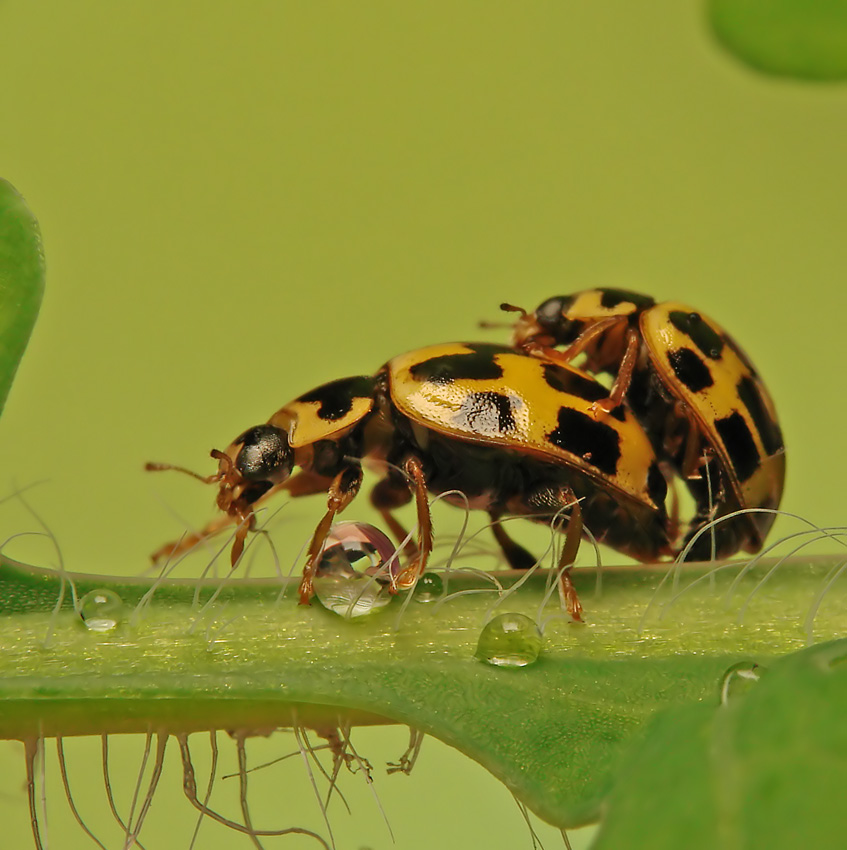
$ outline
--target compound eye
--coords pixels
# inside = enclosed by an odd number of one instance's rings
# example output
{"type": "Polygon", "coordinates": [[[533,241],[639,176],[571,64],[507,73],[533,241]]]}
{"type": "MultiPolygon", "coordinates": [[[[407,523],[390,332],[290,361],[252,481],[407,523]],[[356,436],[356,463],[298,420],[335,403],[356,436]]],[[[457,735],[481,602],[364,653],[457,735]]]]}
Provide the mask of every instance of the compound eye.
{"type": "Polygon", "coordinates": [[[234,442],[243,444],[236,457],[235,466],[245,481],[256,482],[270,481],[278,484],[287,478],[292,468],[292,454],[286,432],[271,425],[262,425],[249,429],[234,442]]]}

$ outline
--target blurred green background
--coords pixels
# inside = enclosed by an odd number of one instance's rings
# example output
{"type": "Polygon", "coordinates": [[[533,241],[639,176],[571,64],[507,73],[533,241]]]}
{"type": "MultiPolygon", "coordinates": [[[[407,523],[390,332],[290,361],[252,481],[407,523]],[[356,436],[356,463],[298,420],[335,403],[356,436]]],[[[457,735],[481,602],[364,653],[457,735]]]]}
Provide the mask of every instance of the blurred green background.
{"type": "MultiPolygon", "coordinates": [[[[336,377],[371,372],[395,353],[438,341],[504,337],[506,332],[477,330],[478,319],[499,319],[500,300],[533,307],[547,296],[604,284],[688,302],[720,321],[753,356],[778,404],[789,454],[785,508],[824,526],[843,523],[843,368],[847,256],[847,89],[763,78],[738,65],[712,43],[699,3],[462,2],[173,3],[115,4],[90,0],[48,6],[0,1],[0,174],[18,187],[41,222],[48,264],[48,289],[42,313],[0,425],[4,448],[0,495],[42,481],[27,497],[56,536],[69,570],[140,573],[156,546],[210,517],[213,493],[184,477],[144,475],[146,460],[171,461],[208,473],[209,453],[305,390],[336,377]]],[[[430,847],[437,839],[499,847],[531,846],[527,832],[507,793],[476,767],[429,741],[422,758],[431,779],[383,780],[377,790],[404,784],[387,808],[401,848],[430,847]]],[[[0,791],[3,820],[24,843],[27,827],[18,753],[9,744],[0,754],[10,785],[0,791]]],[[[289,562],[323,509],[319,498],[285,508],[275,540],[289,562]]],[[[390,846],[378,815],[370,808],[359,818],[374,836],[337,829],[340,847],[390,846]]],[[[20,503],[0,505],[1,536],[37,527],[20,503]]],[[[8,551],[50,566],[57,558],[44,542],[20,541],[8,551]]],[[[80,832],[55,843],[61,848],[89,846],[80,832]]],[[[350,514],[368,519],[365,499],[350,514]]],[[[781,521],[776,535],[797,528],[781,521]]]]}

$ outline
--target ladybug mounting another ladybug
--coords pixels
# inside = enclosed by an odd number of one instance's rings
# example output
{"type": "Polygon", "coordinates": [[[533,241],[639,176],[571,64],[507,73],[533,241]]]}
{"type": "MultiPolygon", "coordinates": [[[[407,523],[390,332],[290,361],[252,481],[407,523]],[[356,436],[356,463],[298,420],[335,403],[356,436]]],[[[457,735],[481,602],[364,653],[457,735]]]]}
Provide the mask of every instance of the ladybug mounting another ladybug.
{"type": "MultiPolygon", "coordinates": [[[[408,564],[389,578],[392,592],[413,586],[426,567],[434,543],[427,491],[490,514],[494,536],[512,568],[530,568],[536,560],[508,536],[499,521],[506,514],[558,526],[567,514],[566,540],[559,560],[562,593],[571,616],[581,620],[581,607],[569,574],[585,526],[597,540],[644,562],[679,554],[692,541],[691,559],[728,556],[741,549],[760,550],[782,496],[786,456],[773,402],[752,362],[720,326],[693,308],[617,289],[596,289],[546,300],[532,314],[504,303],[502,309],[519,312],[511,346],[482,343],[449,343],[427,347],[393,358],[374,375],[338,379],[295,398],[264,423],[244,431],[225,451],[212,450],[219,470],[199,480],[218,485],[217,504],[223,514],[195,535],[160,548],[154,559],[181,552],[230,523],[238,523],[230,556],[234,566],[255,523],[255,509],[280,490],[292,497],[326,493],[327,507],[311,538],[300,586],[300,602],[308,605],[318,562],[334,520],[359,493],[365,463],[381,475],[370,496],[390,531],[400,542],[408,536],[393,510],[414,500],[417,516],[417,541],[407,545],[408,564]],[[669,478],[681,477],[695,500],[696,509],[681,535],[678,522],[668,516],[665,505],[669,478]],[[603,372],[614,376],[611,390],[592,377],[603,372]],[[585,356],[580,370],[570,365],[580,353],[585,356]],[[698,534],[717,518],[711,536],[698,534]]],[[[168,465],[148,464],[148,469],[182,469],[168,465]]]]}
{"type": "Polygon", "coordinates": [[[683,545],[710,522],[740,510],[746,512],[718,523],[713,529],[714,553],[708,535],[700,535],[691,554],[694,559],[724,558],[743,548],[751,553],[761,549],[781,499],[785,475],[785,449],[775,407],[761,377],[746,354],[718,324],[694,308],[675,302],[656,303],[651,297],[623,290],[600,288],[547,299],[532,314],[506,303],[500,308],[522,314],[513,327],[513,346],[545,362],[569,365],[580,353],[586,356],[581,368],[592,374],[608,373],[614,376],[613,386],[598,407],[612,411],[624,401],[644,427],[661,461],[683,478],[697,505],[696,516],[691,520],[683,545]]]}

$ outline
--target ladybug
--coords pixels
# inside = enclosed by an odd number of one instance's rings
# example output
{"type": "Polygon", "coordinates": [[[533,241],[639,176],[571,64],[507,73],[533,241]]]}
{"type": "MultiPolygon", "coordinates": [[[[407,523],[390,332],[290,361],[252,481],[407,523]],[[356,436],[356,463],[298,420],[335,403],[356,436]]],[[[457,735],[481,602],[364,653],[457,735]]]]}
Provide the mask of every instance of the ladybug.
{"type": "MultiPolygon", "coordinates": [[[[627,407],[597,412],[593,407],[608,394],[602,384],[570,366],[544,361],[507,346],[482,343],[448,343],[419,349],[392,359],[374,375],[335,380],[296,398],[263,423],[241,433],[225,451],[212,450],[219,471],[201,480],[218,485],[217,505],[224,514],[193,538],[161,548],[154,558],[184,550],[230,521],[239,523],[231,554],[233,566],[241,555],[247,531],[255,526],[255,508],[280,490],[293,497],[327,493],[327,510],[312,536],[300,589],[300,603],[309,604],[315,570],[331,525],[361,489],[363,461],[382,475],[370,496],[392,533],[401,541],[407,533],[391,512],[414,499],[418,519],[417,542],[407,566],[390,580],[392,591],[412,586],[424,570],[433,545],[427,491],[489,514],[496,539],[512,568],[529,568],[536,560],[508,536],[498,521],[504,515],[522,516],[548,524],[569,513],[566,542],[561,557],[563,594],[572,617],[580,619],[580,605],[565,567],[574,560],[584,522],[598,540],[640,560],[653,561],[671,553],[672,524],[664,506],[668,486],[649,438],[627,407]]],[[[160,464],[148,464],[149,469],[177,468],[160,464]]]]}
{"type": "Polygon", "coordinates": [[[728,557],[742,548],[751,553],[759,551],[776,515],[766,512],[779,507],[785,480],[785,448],[773,401],[753,363],[719,324],[694,308],[675,302],[658,303],[651,297],[624,290],[600,288],[547,299],[532,314],[504,303],[502,309],[522,313],[513,330],[513,346],[546,362],[568,365],[581,352],[586,356],[581,368],[592,374],[610,373],[615,379],[599,408],[612,411],[625,400],[652,439],[661,461],[666,462],[684,479],[698,506],[682,545],[691,540],[706,524],[739,510],[756,509],[721,522],[714,527],[714,544],[705,533],[697,539],[689,557],[702,560],[728,557]]]}

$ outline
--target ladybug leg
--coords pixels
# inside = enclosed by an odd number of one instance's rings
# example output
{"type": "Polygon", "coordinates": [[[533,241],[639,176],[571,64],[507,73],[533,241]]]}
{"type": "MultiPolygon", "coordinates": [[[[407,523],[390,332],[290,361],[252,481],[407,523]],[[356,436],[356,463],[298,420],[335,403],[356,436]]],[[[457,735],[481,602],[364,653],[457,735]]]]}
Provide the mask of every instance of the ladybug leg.
{"type": "MultiPolygon", "coordinates": [[[[164,558],[174,557],[188,551],[203,540],[230,524],[234,519],[226,514],[216,518],[197,532],[183,536],[179,541],[172,541],[163,545],[151,555],[151,559],[154,564],[164,558]]],[[[223,474],[219,471],[207,476],[202,476],[186,468],[171,464],[147,462],[144,467],[146,471],[177,471],[190,476],[206,484],[216,483],[221,480],[223,474]]]]}
{"type": "Polygon", "coordinates": [[[595,403],[595,406],[609,412],[621,404],[630,386],[638,354],[639,341],[637,331],[631,327],[626,331],[626,345],[619,369],[613,384],[608,398],[595,403]]]}
{"type": "MultiPolygon", "coordinates": [[[[708,458],[701,450],[701,436],[699,430],[693,423],[689,422],[688,432],[685,439],[685,444],[680,474],[686,479],[702,477],[698,470],[701,465],[708,462],[708,458]]],[[[686,407],[680,403],[678,406],[683,408],[681,415],[685,415],[686,407]]]]}
{"type": "Polygon", "coordinates": [[[433,547],[431,515],[427,495],[426,482],[420,460],[414,456],[409,456],[404,465],[405,470],[412,480],[412,487],[417,511],[418,529],[417,552],[409,564],[392,582],[390,590],[394,592],[412,587],[425,570],[427,562],[433,547]]]}
{"type": "MultiPolygon", "coordinates": [[[[150,556],[154,564],[165,558],[180,556],[201,542],[213,536],[228,526],[236,522],[243,523],[236,533],[231,556],[231,564],[235,563],[243,550],[247,532],[255,528],[255,519],[246,521],[248,514],[226,513],[218,516],[194,533],[185,535],[178,541],[172,541],[162,546],[150,556]]],[[[331,482],[330,478],[316,475],[310,472],[302,471],[286,481],[279,489],[285,490],[293,497],[327,492],[331,482]]],[[[187,472],[205,483],[214,483],[220,478],[219,473],[203,478],[179,467],[163,464],[147,464],[146,469],[153,471],[165,469],[174,469],[187,472]]],[[[260,501],[264,502],[277,488],[263,495],[260,501]]]]}
{"type": "Polygon", "coordinates": [[[511,569],[522,570],[530,569],[537,564],[537,559],[526,549],[511,538],[504,529],[500,521],[503,513],[490,511],[489,515],[492,521],[491,529],[496,541],[500,546],[511,569]]]}
{"type": "MultiPolygon", "coordinates": [[[[329,478],[307,471],[302,471],[288,480],[278,489],[285,489],[292,498],[301,496],[327,492],[331,484],[329,478]]],[[[255,530],[255,515],[251,506],[249,512],[242,517],[237,514],[232,518],[240,523],[236,533],[231,552],[231,565],[234,567],[242,554],[248,532],[255,530]]],[[[262,496],[260,501],[264,501],[273,490],[262,496]]]]}
{"type": "Polygon", "coordinates": [[[327,493],[332,483],[332,478],[328,476],[323,476],[307,470],[302,470],[297,473],[288,479],[281,485],[280,489],[286,491],[293,498],[320,493],[327,493]]]}
{"type": "Polygon", "coordinates": [[[328,510],[316,528],[310,544],[301,582],[299,588],[300,604],[308,605],[313,594],[313,580],[316,568],[316,562],[323,550],[331,526],[337,514],[343,511],[355,497],[359,491],[362,481],[362,468],[358,464],[345,467],[335,476],[328,490],[328,510]]]}
{"type": "Polygon", "coordinates": [[[582,622],[582,607],[571,578],[571,567],[577,556],[583,529],[583,521],[581,507],[573,492],[568,488],[564,488],[562,494],[566,500],[563,505],[570,505],[570,516],[565,531],[565,540],[558,564],[560,596],[564,602],[568,613],[575,622],[582,622]]]}
{"type": "Polygon", "coordinates": [[[620,322],[620,317],[609,317],[592,325],[580,334],[572,344],[562,351],[557,350],[541,342],[528,341],[522,345],[523,350],[527,353],[542,359],[548,360],[552,362],[567,365],[578,355],[587,349],[597,338],[620,322]]]}
{"type": "Polygon", "coordinates": [[[671,498],[668,522],[669,536],[671,540],[676,540],[679,535],[681,526],[680,517],[680,503],[679,494],[675,480],[672,475],[667,469],[663,467],[663,473],[666,479],[670,481],[669,490],[669,494],[671,498]]]}
{"type": "MultiPolygon", "coordinates": [[[[386,525],[398,543],[402,543],[408,536],[406,529],[393,515],[392,511],[410,502],[413,497],[405,480],[395,477],[388,477],[377,483],[371,492],[370,497],[372,505],[379,511],[386,525]]],[[[406,544],[404,551],[407,557],[412,558],[418,554],[418,546],[413,540],[409,540],[406,544]]]]}
{"type": "Polygon", "coordinates": [[[164,559],[178,556],[190,550],[199,543],[215,534],[233,522],[233,517],[226,515],[220,515],[210,522],[197,532],[184,535],[179,541],[172,541],[163,545],[151,555],[151,560],[155,564],[164,559]]]}

